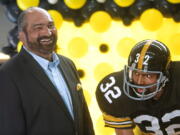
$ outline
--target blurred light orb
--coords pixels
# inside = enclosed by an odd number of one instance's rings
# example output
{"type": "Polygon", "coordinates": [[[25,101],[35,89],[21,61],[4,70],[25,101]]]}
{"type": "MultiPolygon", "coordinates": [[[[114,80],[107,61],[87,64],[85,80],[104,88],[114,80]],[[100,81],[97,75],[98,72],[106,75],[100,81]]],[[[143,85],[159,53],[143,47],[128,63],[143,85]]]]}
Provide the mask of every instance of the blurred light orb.
{"type": "Polygon", "coordinates": [[[79,9],[85,5],[86,1],[87,0],[64,0],[64,2],[69,8],[74,9],[79,9]]]}
{"type": "Polygon", "coordinates": [[[99,3],[105,3],[107,1],[105,0],[95,0],[99,3]]]}
{"type": "Polygon", "coordinates": [[[108,63],[104,62],[105,63],[99,63],[94,69],[94,78],[98,81],[99,81],[103,78],[110,73],[111,73],[115,70],[113,70],[113,65],[112,65],[108,63]]]}
{"type": "Polygon", "coordinates": [[[159,30],[158,28],[158,31],[156,33],[156,37],[160,42],[161,40],[164,44],[168,44],[169,40],[169,39],[173,34],[178,32],[178,27],[180,28],[180,25],[178,26],[178,23],[175,23],[172,18],[164,18],[163,24],[159,30]]]}
{"type": "Polygon", "coordinates": [[[48,12],[51,16],[54,21],[55,26],[57,29],[61,29],[60,28],[63,22],[63,18],[61,14],[61,13],[56,10],[48,10],[48,12]]]}
{"type": "Polygon", "coordinates": [[[180,0],[166,0],[170,3],[175,4],[180,4],[180,0]]]}
{"type": "Polygon", "coordinates": [[[95,32],[104,32],[108,30],[111,25],[112,19],[111,17],[107,12],[103,11],[97,11],[93,13],[90,18],[90,22],[89,22],[91,27],[92,27],[95,32]]]}
{"type": "Polygon", "coordinates": [[[68,51],[71,56],[76,58],[80,58],[86,55],[88,51],[88,45],[87,41],[80,37],[76,37],[72,39],[71,39],[69,43],[68,44],[68,51]]]}
{"type": "Polygon", "coordinates": [[[21,10],[25,10],[30,7],[37,6],[39,5],[40,1],[38,0],[17,0],[17,4],[18,6],[21,10]]]}
{"type": "Polygon", "coordinates": [[[57,4],[58,0],[47,0],[49,4],[53,5],[57,4]]]}
{"type": "Polygon", "coordinates": [[[133,46],[135,45],[136,41],[137,40],[133,40],[135,39],[128,37],[126,37],[122,39],[118,42],[117,47],[117,52],[121,57],[128,58],[130,52],[133,46]]]}
{"type": "Polygon", "coordinates": [[[143,12],[140,17],[140,21],[143,26],[146,30],[154,31],[158,29],[162,26],[163,20],[163,16],[159,10],[152,8],[150,9],[148,9],[143,12]]]}
{"type": "Polygon", "coordinates": [[[128,7],[132,5],[135,1],[136,0],[114,0],[114,1],[118,6],[123,7],[128,7]]]}

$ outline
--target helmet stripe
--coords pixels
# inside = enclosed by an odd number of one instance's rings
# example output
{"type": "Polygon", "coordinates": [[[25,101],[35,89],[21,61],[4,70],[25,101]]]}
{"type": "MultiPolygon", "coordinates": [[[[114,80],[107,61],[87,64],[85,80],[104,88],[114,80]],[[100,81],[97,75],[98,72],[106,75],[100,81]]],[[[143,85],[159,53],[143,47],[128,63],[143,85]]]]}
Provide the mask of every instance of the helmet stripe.
{"type": "Polygon", "coordinates": [[[148,40],[142,49],[140,55],[138,63],[138,69],[142,70],[144,58],[147,51],[153,41],[154,40],[148,40]]]}

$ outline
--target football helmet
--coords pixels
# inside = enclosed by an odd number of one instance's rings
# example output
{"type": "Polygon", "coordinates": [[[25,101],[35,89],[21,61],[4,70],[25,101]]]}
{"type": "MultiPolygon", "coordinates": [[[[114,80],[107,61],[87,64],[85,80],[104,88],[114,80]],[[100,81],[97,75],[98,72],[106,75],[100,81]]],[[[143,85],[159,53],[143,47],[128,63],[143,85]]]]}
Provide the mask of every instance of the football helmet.
{"type": "Polygon", "coordinates": [[[128,58],[128,65],[125,66],[124,71],[124,80],[123,85],[124,93],[130,98],[134,100],[147,100],[155,96],[165,85],[168,80],[168,71],[170,60],[171,62],[170,56],[170,52],[168,48],[162,43],[156,40],[151,40],[147,39],[149,40],[144,40],[136,44],[132,49],[128,58]],[[134,71],[135,72],[137,71],[149,74],[157,74],[158,76],[157,80],[155,83],[148,85],[139,85],[134,83],[132,79],[132,75],[134,71]],[[151,88],[154,88],[153,92],[149,92],[151,91],[147,90],[151,88]],[[141,89],[143,91],[139,92],[138,93],[137,89],[141,89]]]}

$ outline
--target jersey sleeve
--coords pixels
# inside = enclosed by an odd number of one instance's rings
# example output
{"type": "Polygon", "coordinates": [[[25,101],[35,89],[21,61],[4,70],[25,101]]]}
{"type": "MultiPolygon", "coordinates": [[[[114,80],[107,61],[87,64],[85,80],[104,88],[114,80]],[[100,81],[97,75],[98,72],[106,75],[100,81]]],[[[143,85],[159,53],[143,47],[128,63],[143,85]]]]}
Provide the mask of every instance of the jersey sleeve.
{"type": "Polygon", "coordinates": [[[105,126],[115,128],[120,128],[124,129],[129,128],[134,128],[134,124],[131,119],[130,116],[130,115],[132,111],[131,102],[127,96],[125,94],[124,96],[123,87],[123,73],[121,72],[116,72],[111,74],[110,74],[100,81],[100,82],[97,87],[96,92],[96,97],[99,107],[102,112],[104,121],[105,122],[105,126]]]}
{"type": "Polygon", "coordinates": [[[117,128],[123,129],[128,128],[134,128],[134,126],[135,126],[130,117],[120,117],[122,118],[115,117],[111,115],[109,115],[105,113],[103,113],[103,119],[105,123],[105,125],[106,127],[117,128]]]}

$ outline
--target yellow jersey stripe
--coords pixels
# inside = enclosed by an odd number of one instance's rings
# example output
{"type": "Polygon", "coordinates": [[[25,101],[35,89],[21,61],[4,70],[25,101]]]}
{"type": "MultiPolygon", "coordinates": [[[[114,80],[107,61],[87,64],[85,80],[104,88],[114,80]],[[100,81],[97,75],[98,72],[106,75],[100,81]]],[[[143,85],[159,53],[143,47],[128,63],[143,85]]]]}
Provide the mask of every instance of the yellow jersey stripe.
{"type": "Polygon", "coordinates": [[[135,126],[133,124],[123,125],[114,125],[106,123],[105,122],[105,126],[115,128],[129,128],[135,126]]]}
{"type": "Polygon", "coordinates": [[[109,115],[108,115],[104,113],[103,112],[103,116],[104,120],[116,122],[122,122],[126,121],[130,121],[132,120],[128,117],[123,118],[119,118],[109,115]]]}

